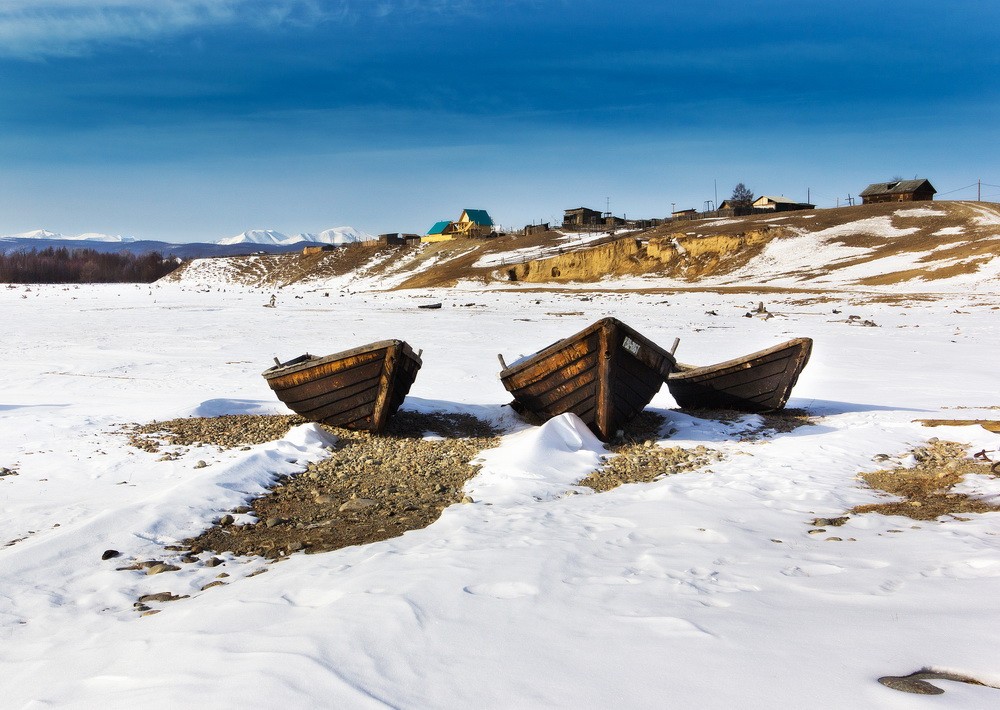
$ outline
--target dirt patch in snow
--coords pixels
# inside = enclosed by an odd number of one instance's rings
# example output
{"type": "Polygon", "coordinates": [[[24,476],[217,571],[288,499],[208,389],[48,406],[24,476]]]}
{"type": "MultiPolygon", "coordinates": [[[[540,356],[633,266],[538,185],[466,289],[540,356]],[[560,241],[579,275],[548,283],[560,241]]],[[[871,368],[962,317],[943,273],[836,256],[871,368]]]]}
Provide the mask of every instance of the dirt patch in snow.
{"type": "MultiPolygon", "coordinates": [[[[402,411],[393,416],[388,431],[382,435],[325,427],[339,438],[330,456],[296,475],[279,479],[269,493],[220,517],[211,528],[185,542],[180,549],[188,558],[206,551],[279,558],[296,551],[319,552],[396,537],[409,530],[424,528],[439,517],[445,507],[463,501],[462,485],[479,470],[471,462],[479,452],[500,443],[493,427],[469,415],[441,413],[424,414],[402,411]],[[442,438],[424,438],[429,431],[442,438]]],[[[140,449],[158,451],[162,446],[191,447],[208,444],[229,448],[280,438],[290,427],[303,421],[297,417],[267,416],[234,416],[226,417],[178,419],[131,428],[130,441],[140,449]]]]}
{"type": "MultiPolygon", "coordinates": [[[[946,516],[961,520],[961,514],[995,512],[1000,511],[1000,506],[964,493],[955,493],[952,489],[970,474],[998,475],[991,471],[992,461],[969,459],[966,454],[967,447],[961,443],[931,439],[926,446],[916,447],[910,452],[915,466],[898,465],[892,468],[861,474],[860,478],[869,486],[901,499],[889,502],[860,505],[848,511],[854,514],[877,513],[885,515],[898,515],[917,520],[930,521],[946,516]]],[[[890,456],[880,455],[879,460],[891,460],[890,456]]]]}

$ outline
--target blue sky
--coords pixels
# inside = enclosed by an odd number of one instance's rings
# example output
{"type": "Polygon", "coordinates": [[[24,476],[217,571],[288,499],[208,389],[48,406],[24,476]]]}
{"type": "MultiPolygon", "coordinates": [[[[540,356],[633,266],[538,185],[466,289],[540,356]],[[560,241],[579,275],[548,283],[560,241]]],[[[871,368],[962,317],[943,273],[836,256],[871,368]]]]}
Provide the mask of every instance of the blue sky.
{"type": "MultiPolygon", "coordinates": [[[[559,219],[563,209],[584,205],[634,217],[655,217],[727,197],[740,180],[754,191],[835,206],[873,181],[927,176],[945,199],[975,198],[975,180],[1000,185],[1000,3],[990,0],[820,3],[784,0],[700,3],[575,0],[341,0],[5,0],[0,7],[0,235],[42,227],[66,233],[97,231],[171,241],[213,240],[258,227],[293,233],[349,224],[365,231],[424,231],[438,219],[456,218],[463,208],[484,208],[505,227],[559,219]]],[[[988,187],[983,197],[1000,201],[1000,188],[988,187]]]]}

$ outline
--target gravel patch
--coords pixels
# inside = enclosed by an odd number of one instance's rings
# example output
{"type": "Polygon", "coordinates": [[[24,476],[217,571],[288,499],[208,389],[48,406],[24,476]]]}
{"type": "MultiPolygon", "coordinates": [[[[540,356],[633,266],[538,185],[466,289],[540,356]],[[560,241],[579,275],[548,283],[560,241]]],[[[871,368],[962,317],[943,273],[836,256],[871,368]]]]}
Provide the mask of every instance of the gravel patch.
{"type": "MultiPolygon", "coordinates": [[[[125,432],[131,445],[147,452],[159,452],[162,446],[185,447],[195,447],[208,444],[224,449],[229,449],[260,444],[282,438],[293,427],[307,421],[296,415],[225,415],[211,418],[193,417],[151,422],[146,424],[133,424],[125,427],[125,432]]],[[[171,452],[173,458],[179,452],[171,452]]]]}
{"type": "Polygon", "coordinates": [[[657,440],[663,438],[667,422],[662,415],[645,410],[627,425],[621,435],[607,445],[611,455],[605,457],[606,464],[580,481],[580,485],[587,486],[599,492],[609,491],[623,484],[652,482],[664,476],[702,468],[722,458],[721,452],[701,446],[688,449],[681,447],[664,447],[657,444],[657,440]]]}
{"type": "MultiPolygon", "coordinates": [[[[207,551],[280,558],[296,551],[314,553],[396,537],[409,530],[424,528],[439,517],[444,507],[464,501],[463,484],[479,470],[470,463],[479,453],[500,443],[496,432],[489,424],[469,415],[437,413],[425,414],[404,411],[395,414],[385,435],[327,427],[339,440],[329,458],[310,465],[300,474],[281,478],[267,494],[220,517],[214,525],[196,537],[184,541],[182,548],[192,555],[207,551]]],[[[131,444],[148,451],[159,451],[162,445],[196,447],[205,443],[229,449],[281,438],[289,428],[304,421],[298,417],[241,415],[209,418],[189,418],[133,426],[128,430],[131,444]]]]}

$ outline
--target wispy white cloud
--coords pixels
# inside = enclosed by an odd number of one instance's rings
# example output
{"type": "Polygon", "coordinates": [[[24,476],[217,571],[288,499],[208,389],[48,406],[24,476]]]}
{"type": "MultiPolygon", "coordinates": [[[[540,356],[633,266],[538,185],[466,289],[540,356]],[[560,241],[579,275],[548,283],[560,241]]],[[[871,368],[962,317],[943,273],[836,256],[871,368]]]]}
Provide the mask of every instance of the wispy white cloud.
{"type": "Polygon", "coordinates": [[[48,56],[71,56],[87,53],[95,47],[121,43],[154,41],[162,37],[199,29],[241,24],[268,26],[295,24],[310,25],[345,12],[346,1],[322,2],[318,0],[5,0],[0,6],[0,57],[40,58],[48,56]]]}
{"type": "Polygon", "coordinates": [[[334,21],[353,23],[367,19],[406,18],[410,21],[431,17],[481,15],[503,7],[518,5],[530,7],[548,3],[562,4],[564,0],[3,0],[0,4],[0,56],[30,59],[87,54],[96,47],[155,41],[163,37],[204,29],[240,25],[269,28],[282,26],[303,27],[334,21]]]}

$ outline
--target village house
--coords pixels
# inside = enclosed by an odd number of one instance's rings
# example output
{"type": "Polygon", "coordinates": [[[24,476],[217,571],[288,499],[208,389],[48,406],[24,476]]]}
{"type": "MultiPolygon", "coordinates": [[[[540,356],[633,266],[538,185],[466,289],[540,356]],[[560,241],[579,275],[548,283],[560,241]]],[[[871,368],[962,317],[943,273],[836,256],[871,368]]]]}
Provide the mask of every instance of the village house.
{"type": "Polygon", "coordinates": [[[464,209],[458,221],[454,222],[446,220],[435,223],[425,236],[420,239],[424,242],[434,242],[451,240],[457,237],[487,237],[494,236],[494,222],[485,209],[464,209]]]}
{"type": "Polygon", "coordinates": [[[416,234],[398,233],[388,233],[379,235],[379,240],[380,244],[388,246],[405,246],[418,243],[422,240],[421,236],[416,234]]]}
{"type": "Polygon", "coordinates": [[[453,223],[449,220],[443,220],[435,223],[426,234],[421,239],[422,242],[435,242],[451,240],[455,239],[452,227],[453,223]]]}
{"type": "Polygon", "coordinates": [[[750,215],[753,210],[752,206],[749,202],[737,201],[730,199],[725,199],[719,206],[717,210],[718,216],[729,217],[750,215]]]}
{"type": "Polygon", "coordinates": [[[676,210],[671,215],[673,220],[692,220],[698,218],[698,211],[692,207],[688,209],[676,210]]]}
{"type": "Polygon", "coordinates": [[[583,207],[565,210],[562,226],[565,229],[569,229],[599,225],[603,223],[603,217],[602,212],[583,207]]]}
{"type": "Polygon", "coordinates": [[[494,223],[486,210],[476,209],[464,209],[458,221],[453,224],[452,228],[454,233],[459,236],[474,237],[489,237],[493,232],[494,223]]]}
{"type": "Polygon", "coordinates": [[[777,212],[814,209],[816,205],[807,203],[802,203],[795,201],[783,196],[765,196],[758,197],[752,204],[754,211],[772,211],[777,212]]]}
{"type": "Polygon", "coordinates": [[[862,204],[867,204],[891,202],[928,201],[933,200],[933,196],[937,191],[927,179],[914,179],[870,184],[867,188],[860,193],[862,204]]]}

